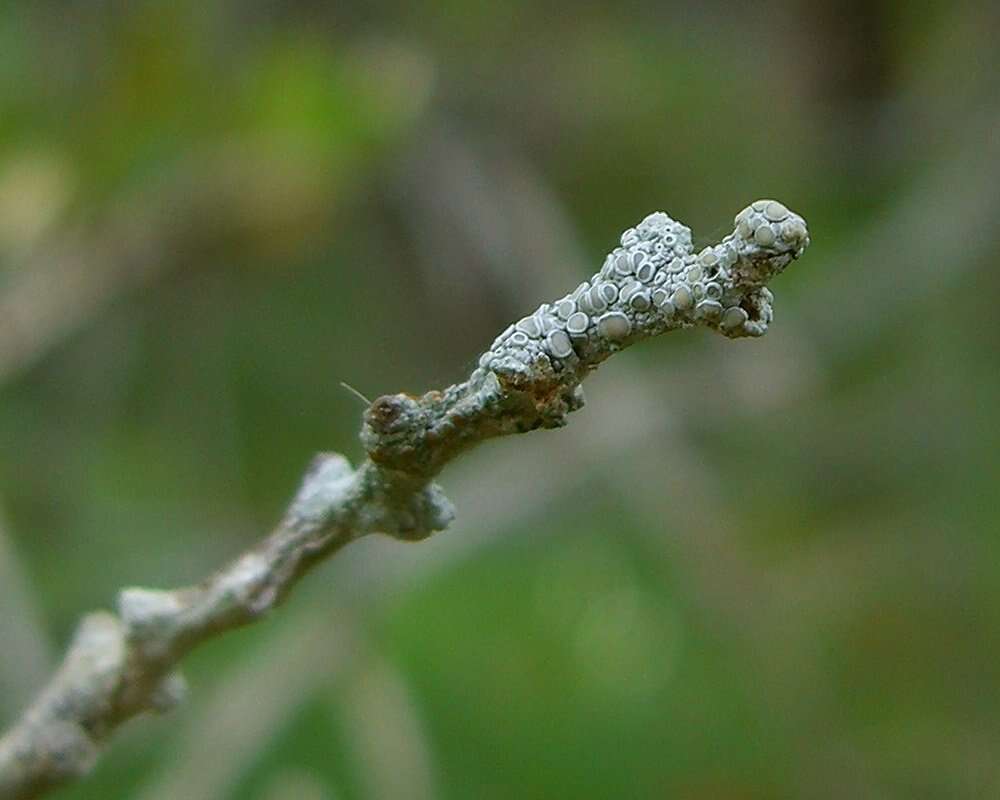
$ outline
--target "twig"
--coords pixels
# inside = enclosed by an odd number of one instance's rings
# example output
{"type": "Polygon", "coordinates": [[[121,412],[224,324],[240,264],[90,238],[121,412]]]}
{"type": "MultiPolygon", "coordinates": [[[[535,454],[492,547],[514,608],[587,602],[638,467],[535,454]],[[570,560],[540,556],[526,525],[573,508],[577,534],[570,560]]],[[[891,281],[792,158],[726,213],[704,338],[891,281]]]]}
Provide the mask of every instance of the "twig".
{"type": "Polygon", "coordinates": [[[116,614],[100,611],[84,618],[57,675],[0,743],[0,798],[28,799],[85,774],[93,766],[104,743],[120,724],[141,712],[167,709],[182,698],[184,683],[174,668],[198,644],[233,628],[252,623],[280,604],[304,573],[354,539],[376,531],[409,541],[423,539],[451,523],[454,508],[433,479],[457,454],[487,439],[536,429],[562,427],[569,413],[583,406],[582,380],[603,361],[632,343],[674,329],[703,325],[732,338],[763,335],[772,317],[771,294],[765,284],[802,253],[809,241],[805,222],[776,201],[758,201],[735,217],[736,229],[720,243],[694,254],[690,229],[658,212],[627,231],[597,274],[569,294],[510,326],[490,347],[466,382],[417,397],[401,394],[379,397],[365,410],[361,434],[368,458],[355,469],[338,454],[320,454],[305,475],[300,489],[276,530],[257,546],[197,586],[165,591],[131,588],[119,593],[116,614]]]}

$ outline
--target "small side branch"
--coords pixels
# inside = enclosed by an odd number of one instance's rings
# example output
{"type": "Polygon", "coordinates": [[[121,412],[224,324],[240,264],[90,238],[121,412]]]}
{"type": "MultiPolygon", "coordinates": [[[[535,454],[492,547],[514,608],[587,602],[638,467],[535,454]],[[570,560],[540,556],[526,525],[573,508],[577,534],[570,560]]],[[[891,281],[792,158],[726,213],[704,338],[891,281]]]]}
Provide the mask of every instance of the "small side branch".
{"type": "Polygon", "coordinates": [[[583,406],[582,380],[607,358],[637,341],[675,329],[703,325],[732,338],[763,335],[772,319],[772,295],[765,284],[800,256],[810,241],[804,220],[775,201],[761,199],[737,214],[734,231],[719,243],[694,253],[690,229],[660,212],[625,232],[598,272],[566,296],[542,306],[501,333],[465,382],[418,397],[401,394],[378,397],[364,412],[361,437],[368,458],[355,469],[339,454],[321,454],[315,459],[280,524],[266,539],[197,586],[168,590],[129,588],[119,593],[116,612],[96,612],[84,618],[55,677],[0,743],[0,799],[28,800],[88,773],[106,741],[123,722],[143,712],[167,710],[183,698],[185,682],[176,670],[181,659],[196,646],[228,630],[250,624],[281,604],[293,587],[313,567],[356,538],[378,531],[403,540],[419,540],[449,526],[455,509],[433,479],[460,452],[493,437],[565,425],[569,413],[583,406]]]}

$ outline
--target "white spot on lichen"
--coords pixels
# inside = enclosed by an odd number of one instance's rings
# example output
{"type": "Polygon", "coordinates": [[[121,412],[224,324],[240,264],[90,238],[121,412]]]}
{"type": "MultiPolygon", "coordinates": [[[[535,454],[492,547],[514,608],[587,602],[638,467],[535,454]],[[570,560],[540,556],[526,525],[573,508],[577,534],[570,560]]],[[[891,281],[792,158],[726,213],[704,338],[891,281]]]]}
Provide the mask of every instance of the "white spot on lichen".
{"type": "Polygon", "coordinates": [[[712,300],[704,300],[697,305],[696,312],[698,317],[704,319],[712,321],[717,320],[721,314],[723,309],[721,304],[712,300]]]}
{"type": "Polygon", "coordinates": [[[547,348],[552,355],[558,358],[566,358],[573,354],[573,347],[568,335],[563,330],[556,330],[549,334],[546,340],[547,348]]]}
{"type": "Polygon", "coordinates": [[[741,327],[748,319],[748,313],[742,308],[735,306],[725,310],[722,320],[722,327],[727,330],[734,330],[741,327]]]}
{"type": "Polygon", "coordinates": [[[672,304],[678,309],[682,311],[688,311],[693,305],[693,295],[689,287],[681,284],[674,292],[671,298],[672,304]]]}
{"type": "Polygon", "coordinates": [[[607,306],[614,304],[618,298],[618,287],[612,283],[604,283],[595,287],[598,293],[607,306]]]}
{"type": "Polygon", "coordinates": [[[556,312],[559,318],[564,321],[568,319],[576,310],[576,304],[571,298],[566,298],[557,303],[556,308],[556,312]]]}
{"type": "Polygon", "coordinates": [[[531,338],[538,338],[541,334],[541,328],[538,322],[538,320],[533,317],[526,317],[518,322],[516,325],[517,330],[531,338]]]}
{"type": "Polygon", "coordinates": [[[636,271],[636,275],[639,280],[645,283],[647,283],[653,280],[656,270],[655,265],[650,261],[646,261],[641,264],[636,271]]]}
{"type": "Polygon", "coordinates": [[[618,312],[611,312],[601,317],[598,322],[598,329],[601,335],[610,340],[617,341],[626,338],[631,331],[631,322],[625,314],[618,312]]]}
{"type": "Polygon", "coordinates": [[[787,218],[789,214],[788,210],[781,203],[772,200],[767,202],[763,210],[767,219],[773,222],[779,222],[787,218]]]}
{"type": "Polygon", "coordinates": [[[571,334],[579,335],[585,333],[589,325],[589,319],[587,315],[581,312],[577,312],[568,319],[566,325],[566,330],[571,334]]]}
{"type": "Polygon", "coordinates": [[[754,241],[761,246],[769,246],[775,243],[775,235],[772,229],[767,225],[761,225],[754,231],[754,241]]]}

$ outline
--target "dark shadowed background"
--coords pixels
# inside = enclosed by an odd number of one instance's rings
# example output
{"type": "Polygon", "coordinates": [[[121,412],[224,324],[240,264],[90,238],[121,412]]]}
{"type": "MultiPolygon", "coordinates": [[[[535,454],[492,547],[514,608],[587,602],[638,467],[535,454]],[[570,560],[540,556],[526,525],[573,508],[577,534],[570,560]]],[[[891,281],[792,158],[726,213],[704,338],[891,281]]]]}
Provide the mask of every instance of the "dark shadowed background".
{"type": "Polygon", "coordinates": [[[169,716],[128,724],[91,780],[63,792],[65,798],[318,800],[322,798],[975,798],[1000,796],[1000,371],[1000,58],[1000,5],[975,2],[427,2],[49,2],[5,2],[0,16],[0,722],[8,723],[42,683],[83,610],[108,605],[121,585],[169,586],[195,581],[268,531],[315,450],[340,450],[356,460],[360,402],[338,384],[344,380],[367,395],[435,388],[462,378],[501,328],[595,272],[622,230],[659,208],[693,227],[697,244],[719,239],[750,200],[774,196],[807,218],[814,244],[774,285],[776,321],[766,338],[731,342],[703,331],[678,332],[627,351],[587,383],[588,404],[565,430],[490,443],[449,468],[440,479],[460,509],[453,528],[418,546],[374,538],[357,543],[314,574],[274,619],[211,644],[188,661],[191,700],[169,716]]]}

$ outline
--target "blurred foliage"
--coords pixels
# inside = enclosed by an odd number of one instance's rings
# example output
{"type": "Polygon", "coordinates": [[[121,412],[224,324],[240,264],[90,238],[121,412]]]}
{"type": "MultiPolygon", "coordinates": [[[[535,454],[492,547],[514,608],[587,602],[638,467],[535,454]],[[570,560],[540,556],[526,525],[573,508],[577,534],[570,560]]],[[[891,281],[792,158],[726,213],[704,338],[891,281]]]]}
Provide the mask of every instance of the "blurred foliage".
{"type": "MultiPolygon", "coordinates": [[[[702,242],[729,231],[729,216],[755,197],[776,196],[809,219],[813,248],[776,286],[778,320],[765,340],[730,344],[696,331],[636,347],[594,377],[595,402],[564,432],[488,446],[442,476],[459,487],[460,522],[422,546],[358,543],[313,578],[273,622],[222,640],[190,659],[191,703],[168,718],[131,723],[92,778],[61,796],[87,798],[205,796],[183,769],[184,748],[217,753],[221,797],[392,797],[392,764],[411,797],[983,797],[1000,795],[1000,667],[1000,509],[991,501],[1000,475],[998,289],[1000,227],[998,9],[986,3],[820,2],[434,3],[178,2],[9,2],[0,7],[0,310],[0,460],[0,499],[10,553],[49,629],[35,632],[57,652],[82,610],[108,604],[119,586],[193,582],[267,530],[314,450],[337,449],[357,458],[358,401],[338,386],[344,380],[370,396],[457,381],[500,327],[596,267],[622,229],[657,207],[688,223],[702,242]],[[229,738],[199,740],[197,714],[248,669],[229,738]],[[489,503],[490,481],[537,470],[541,506],[489,503]],[[325,623],[341,658],[287,648],[281,632],[325,623]],[[624,436],[631,415],[595,405],[645,401],[642,436],[624,436]],[[278,692],[288,713],[270,723],[258,698],[278,692]],[[258,664],[316,681],[254,677],[258,664]],[[387,669],[396,690],[358,688],[387,669]],[[947,256],[927,263],[921,240],[941,243],[947,256]],[[361,723],[386,747],[362,748],[361,723]],[[379,572],[388,553],[402,566],[379,572]],[[32,297],[56,311],[34,314],[32,297]]],[[[4,661],[0,686],[8,716],[42,678],[4,661]]],[[[14,585],[0,586],[0,614],[15,608],[14,585]]]]}

